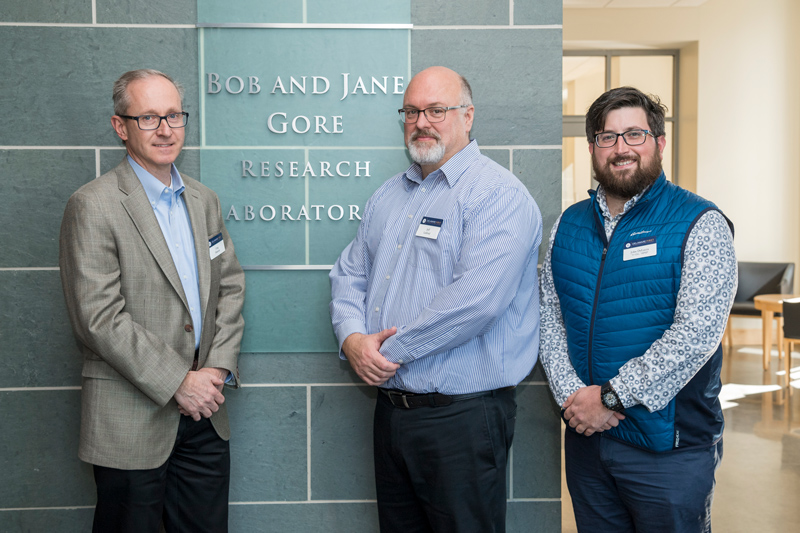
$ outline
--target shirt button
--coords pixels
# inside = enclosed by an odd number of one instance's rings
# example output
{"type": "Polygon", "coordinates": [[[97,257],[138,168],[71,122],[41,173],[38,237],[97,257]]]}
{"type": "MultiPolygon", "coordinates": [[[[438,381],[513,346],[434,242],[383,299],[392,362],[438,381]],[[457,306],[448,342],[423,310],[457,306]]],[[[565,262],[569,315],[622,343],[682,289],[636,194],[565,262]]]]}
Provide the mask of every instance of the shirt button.
{"type": "Polygon", "coordinates": [[[403,358],[402,360],[401,358],[398,362],[399,364],[403,364],[404,362],[403,358]]]}
{"type": "Polygon", "coordinates": [[[424,188],[421,188],[422,193],[423,192],[426,192],[426,188],[422,187],[424,188]]]}
{"type": "Polygon", "coordinates": [[[410,219],[414,217],[413,216],[412,214],[408,214],[408,218],[410,219]]]}
{"type": "Polygon", "coordinates": [[[398,244],[397,248],[400,249],[402,248],[402,244],[398,244]]]}
{"type": "Polygon", "coordinates": [[[391,279],[390,278],[390,275],[388,275],[384,278],[387,280],[391,279]]]}
{"type": "Polygon", "coordinates": [[[379,312],[380,310],[379,306],[378,308],[377,306],[375,309],[375,312],[379,312]]]}

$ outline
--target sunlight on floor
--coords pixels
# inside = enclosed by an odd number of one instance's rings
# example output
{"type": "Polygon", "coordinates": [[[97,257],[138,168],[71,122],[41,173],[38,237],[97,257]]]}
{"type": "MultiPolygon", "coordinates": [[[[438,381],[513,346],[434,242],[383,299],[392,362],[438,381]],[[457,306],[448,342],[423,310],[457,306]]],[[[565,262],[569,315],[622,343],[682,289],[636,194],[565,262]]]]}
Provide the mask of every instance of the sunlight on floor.
{"type": "Polygon", "coordinates": [[[740,405],[732,401],[744,398],[745,396],[770,392],[777,391],[781,389],[780,385],[745,385],[733,383],[729,383],[722,386],[719,396],[722,409],[726,409],[740,405]]]}

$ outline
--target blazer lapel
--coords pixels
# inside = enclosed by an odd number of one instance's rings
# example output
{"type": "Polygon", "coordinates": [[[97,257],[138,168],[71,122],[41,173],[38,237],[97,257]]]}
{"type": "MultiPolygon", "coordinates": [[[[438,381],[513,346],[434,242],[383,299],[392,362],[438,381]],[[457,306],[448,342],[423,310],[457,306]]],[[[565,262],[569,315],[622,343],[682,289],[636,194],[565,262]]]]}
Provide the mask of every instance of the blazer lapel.
{"type": "Polygon", "coordinates": [[[194,240],[198,272],[198,282],[202,311],[205,316],[208,304],[210,289],[210,262],[208,232],[204,206],[202,201],[197,191],[188,185],[187,180],[183,180],[186,186],[183,196],[189,216],[194,240]]]}
{"type": "Polygon", "coordinates": [[[179,295],[188,309],[188,305],[178,273],[160,227],[141,183],[128,162],[125,158],[122,163],[116,167],[120,191],[126,195],[122,203],[135,225],[145,243],[174,289],[179,295]]]}

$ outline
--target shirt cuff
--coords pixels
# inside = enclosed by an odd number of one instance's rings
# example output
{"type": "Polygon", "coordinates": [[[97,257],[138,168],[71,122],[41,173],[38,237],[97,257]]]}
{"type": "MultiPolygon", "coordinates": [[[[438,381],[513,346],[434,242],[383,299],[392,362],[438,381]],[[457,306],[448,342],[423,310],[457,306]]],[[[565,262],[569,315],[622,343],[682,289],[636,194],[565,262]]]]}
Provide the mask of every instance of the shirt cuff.
{"type": "Polygon", "coordinates": [[[390,362],[396,363],[402,365],[411,362],[413,358],[403,345],[397,341],[397,333],[395,335],[386,339],[380,349],[380,353],[390,362]]]}
{"type": "Polygon", "coordinates": [[[633,395],[628,387],[624,383],[621,378],[618,376],[610,380],[611,385],[619,398],[624,408],[629,408],[639,404],[639,403],[633,395]]]}
{"type": "Polygon", "coordinates": [[[350,319],[343,322],[337,327],[335,329],[335,333],[339,343],[339,358],[346,361],[346,357],[342,351],[342,345],[349,336],[355,333],[367,334],[365,326],[361,321],[354,319],[350,319]]]}

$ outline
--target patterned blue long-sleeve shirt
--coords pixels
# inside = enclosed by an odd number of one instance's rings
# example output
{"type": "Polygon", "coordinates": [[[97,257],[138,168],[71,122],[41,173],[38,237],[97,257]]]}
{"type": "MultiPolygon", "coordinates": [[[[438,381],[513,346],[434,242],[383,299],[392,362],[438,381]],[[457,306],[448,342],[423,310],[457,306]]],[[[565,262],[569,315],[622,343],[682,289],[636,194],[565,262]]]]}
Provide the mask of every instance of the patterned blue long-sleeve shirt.
{"type": "MultiPolygon", "coordinates": [[[[617,376],[610,380],[625,409],[640,404],[652,412],[663,409],[709,359],[720,343],[737,288],[737,266],[732,234],[722,214],[713,210],[702,215],[690,232],[687,238],[673,325],[640,356],[630,360],[621,367],[617,376]]],[[[548,250],[542,270],[541,291],[542,310],[540,351],[543,365],[553,394],[558,404],[562,405],[572,393],[585,386],[575,371],[569,356],[565,329],[558,296],[554,285],[551,264],[552,249],[560,218],[552,228],[548,250]]],[[[621,213],[612,217],[607,205],[605,193],[600,186],[597,195],[597,201],[603,216],[606,235],[610,239],[621,217],[637,203],[644,193],[637,195],[626,203],[621,213]]]]}
{"type": "Polygon", "coordinates": [[[539,310],[537,272],[538,248],[541,242],[542,226],[540,210],[522,183],[509,171],[482,155],[475,140],[424,179],[417,163],[385,182],[368,201],[356,238],[346,247],[331,271],[332,300],[330,310],[339,345],[352,333],[372,334],[396,325],[398,332],[384,342],[379,352],[388,360],[402,365],[383,386],[418,393],[464,394],[516,385],[527,376],[537,359],[539,310]]]}

